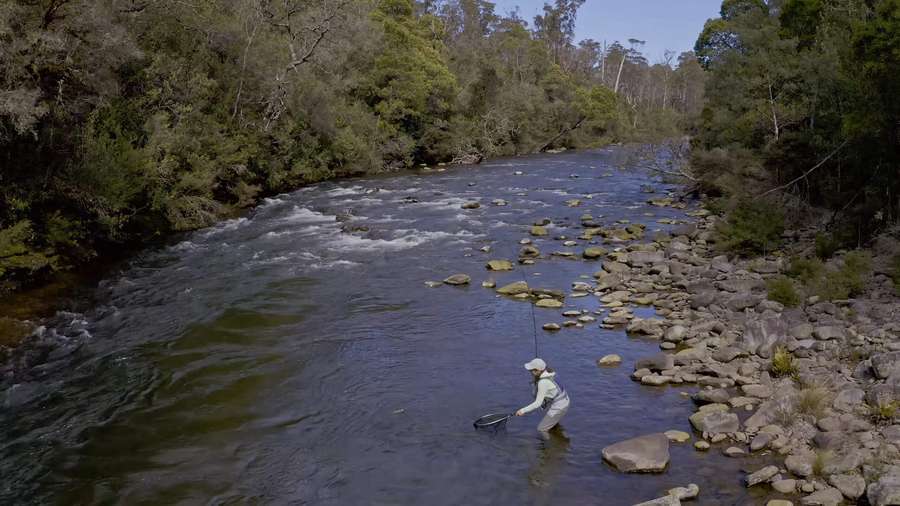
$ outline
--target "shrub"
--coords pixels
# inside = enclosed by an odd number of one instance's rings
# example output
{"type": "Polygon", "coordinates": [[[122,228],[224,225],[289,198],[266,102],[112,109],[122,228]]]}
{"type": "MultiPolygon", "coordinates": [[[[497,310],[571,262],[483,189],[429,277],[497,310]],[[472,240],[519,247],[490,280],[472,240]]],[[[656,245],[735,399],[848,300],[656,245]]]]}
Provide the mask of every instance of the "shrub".
{"type": "Polygon", "coordinates": [[[870,414],[874,421],[881,423],[888,423],[893,421],[897,415],[900,408],[900,404],[896,401],[892,401],[890,402],[881,402],[874,406],[870,405],[870,414]]]}
{"type": "Polygon", "coordinates": [[[785,347],[780,346],[775,349],[770,366],[770,371],[777,377],[792,375],[797,374],[797,367],[794,363],[793,356],[785,347]]]}
{"type": "Polygon", "coordinates": [[[828,270],[822,278],[815,283],[815,293],[825,300],[838,300],[858,295],[863,292],[867,281],[871,273],[871,257],[867,252],[854,251],[848,253],[844,258],[842,266],[836,270],[828,270]]]}
{"type": "Polygon", "coordinates": [[[780,243],[781,234],[784,230],[784,214],[778,208],[763,201],[741,202],[728,214],[727,219],[720,222],[716,229],[717,236],[717,244],[723,249],[745,255],[761,253],[765,253],[777,247],[780,243]]]}
{"type": "Polygon", "coordinates": [[[790,276],[797,279],[803,283],[808,284],[815,279],[820,277],[824,273],[825,267],[821,260],[814,258],[795,257],[791,261],[787,273],[790,276]]]}
{"type": "Polygon", "coordinates": [[[815,251],[818,258],[825,260],[833,256],[840,246],[840,242],[833,234],[823,233],[817,233],[815,239],[815,251]]]}
{"type": "Polygon", "coordinates": [[[797,401],[797,411],[802,414],[812,415],[817,418],[821,418],[825,415],[825,410],[829,404],[829,392],[824,388],[817,386],[806,388],[800,390],[797,401]]]}
{"type": "Polygon", "coordinates": [[[795,288],[793,283],[789,278],[783,277],[771,279],[767,281],[768,299],[778,302],[787,307],[793,307],[798,306],[801,302],[802,298],[795,288]]]}

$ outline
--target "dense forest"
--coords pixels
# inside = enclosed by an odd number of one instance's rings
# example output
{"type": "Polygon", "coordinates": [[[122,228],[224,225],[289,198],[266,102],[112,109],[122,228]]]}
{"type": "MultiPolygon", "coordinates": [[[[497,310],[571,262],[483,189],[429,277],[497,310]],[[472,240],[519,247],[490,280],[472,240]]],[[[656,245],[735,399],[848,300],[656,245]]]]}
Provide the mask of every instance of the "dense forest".
{"type": "Polygon", "coordinates": [[[708,77],[703,112],[693,131],[692,172],[709,194],[721,196],[722,211],[730,211],[730,228],[726,237],[735,251],[760,252],[778,240],[786,220],[818,227],[817,254],[824,259],[839,248],[856,248],[876,234],[896,228],[900,213],[900,77],[900,0],[724,0],[719,18],[708,20],[694,50],[708,77]]]}
{"type": "Polygon", "coordinates": [[[678,135],[701,109],[705,75],[693,53],[667,54],[653,63],[639,52],[643,41],[574,41],[575,14],[585,0],[555,0],[530,22],[513,13],[501,14],[486,0],[13,0],[0,4],[0,290],[12,289],[49,274],[180,231],[206,226],[268,195],[320,180],[439,163],[471,163],[487,157],[678,135]]]}

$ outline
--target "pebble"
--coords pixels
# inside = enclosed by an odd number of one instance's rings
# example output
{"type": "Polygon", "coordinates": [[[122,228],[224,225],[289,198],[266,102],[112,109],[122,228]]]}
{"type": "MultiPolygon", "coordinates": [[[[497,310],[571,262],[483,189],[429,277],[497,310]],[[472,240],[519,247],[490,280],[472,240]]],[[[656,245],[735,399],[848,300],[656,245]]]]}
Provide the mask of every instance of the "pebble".
{"type": "Polygon", "coordinates": [[[546,323],[541,327],[545,330],[550,331],[557,331],[561,329],[560,325],[556,323],[546,323]]]}
{"type": "Polygon", "coordinates": [[[701,440],[694,443],[694,448],[699,451],[706,451],[710,449],[710,443],[706,441],[702,440],[701,440]]]}
{"type": "Polygon", "coordinates": [[[669,440],[673,442],[682,443],[689,441],[692,437],[687,432],[676,430],[669,430],[664,433],[669,440]]]}
{"type": "Polygon", "coordinates": [[[746,455],[746,453],[743,449],[736,447],[731,446],[725,449],[723,453],[726,456],[734,458],[738,457],[742,457],[746,455]]]}

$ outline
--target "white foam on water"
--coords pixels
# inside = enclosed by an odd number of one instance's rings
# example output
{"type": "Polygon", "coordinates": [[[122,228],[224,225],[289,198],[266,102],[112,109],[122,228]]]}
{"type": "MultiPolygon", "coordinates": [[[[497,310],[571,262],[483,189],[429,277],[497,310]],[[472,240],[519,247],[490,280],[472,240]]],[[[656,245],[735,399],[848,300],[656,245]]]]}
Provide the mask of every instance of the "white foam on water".
{"type": "Polygon", "coordinates": [[[317,262],[309,264],[304,267],[314,270],[323,270],[330,269],[338,267],[346,267],[350,268],[362,265],[361,263],[347,260],[335,260],[333,261],[317,262]]]}
{"type": "Polygon", "coordinates": [[[328,195],[333,197],[342,196],[357,195],[362,193],[366,190],[362,186],[354,185],[354,186],[338,188],[333,189],[326,192],[328,195]]]}
{"type": "Polygon", "coordinates": [[[386,201],[379,199],[366,196],[353,199],[346,199],[342,200],[332,201],[331,204],[337,206],[360,205],[365,205],[382,204],[386,202],[386,201]]]}
{"type": "Polygon", "coordinates": [[[328,222],[335,222],[337,217],[317,212],[304,207],[294,206],[292,212],[284,217],[282,220],[294,223],[305,223],[328,222]]]}
{"type": "Polygon", "coordinates": [[[247,218],[242,217],[236,219],[228,220],[212,227],[212,228],[200,233],[201,237],[208,238],[223,232],[234,230],[245,224],[249,221],[247,218]]]}

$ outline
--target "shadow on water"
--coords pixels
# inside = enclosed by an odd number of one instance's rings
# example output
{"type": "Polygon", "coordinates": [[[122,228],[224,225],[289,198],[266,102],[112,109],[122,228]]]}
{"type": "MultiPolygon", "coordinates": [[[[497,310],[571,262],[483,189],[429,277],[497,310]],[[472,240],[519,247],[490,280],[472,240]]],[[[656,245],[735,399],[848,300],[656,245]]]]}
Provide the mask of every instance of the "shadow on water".
{"type": "MultiPolygon", "coordinates": [[[[566,248],[558,236],[578,237],[582,213],[608,226],[622,219],[646,224],[649,231],[666,229],[658,219],[684,219],[681,211],[645,205],[646,174],[614,171],[608,150],[492,161],[479,168],[455,168],[420,176],[404,174],[318,185],[268,200],[247,216],[186,236],[182,242],[148,254],[99,286],[94,308],[62,319],[47,331],[56,344],[40,367],[6,376],[1,385],[0,502],[23,504],[549,504],[630,504],[658,497],[669,488],[695,482],[703,489],[696,504],[759,504],[762,500],[741,487],[742,467],[758,468],[766,458],[724,459],[716,448],[708,454],[695,453],[690,443],[672,446],[668,472],[652,476],[620,475],[601,461],[600,449],[624,438],[672,429],[689,431],[690,387],[646,388],[629,380],[630,363],[657,350],[656,343],[627,338],[622,330],[602,330],[596,323],[551,333],[538,330],[539,354],[558,370],[574,401],[559,433],[546,442],[536,436],[537,416],[511,419],[505,430],[491,436],[472,429],[472,420],[489,411],[513,411],[531,400],[530,380],[522,365],[533,356],[533,323],[530,304],[499,297],[479,284],[490,277],[500,285],[526,278],[531,285],[564,290],[599,269],[599,263],[548,256],[556,250],[579,254],[585,243],[566,248]],[[545,256],[532,266],[516,265],[514,272],[487,272],[486,260],[514,257],[532,222],[552,218],[551,235],[533,239],[545,256]],[[473,276],[469,287],[426,286],[459,271],[473,276]],[[611,352],[624,357],[621,368],[597,368],[596,359],[611,352]],[[462,210],[462,203],[479,200],[479,209],[462,210]]],[[[565,309],[603,310],[596,297],[568,298],[565,309]]],[[[562,322],[561,311],[535,308],[536,323],[562,322]]]]}

